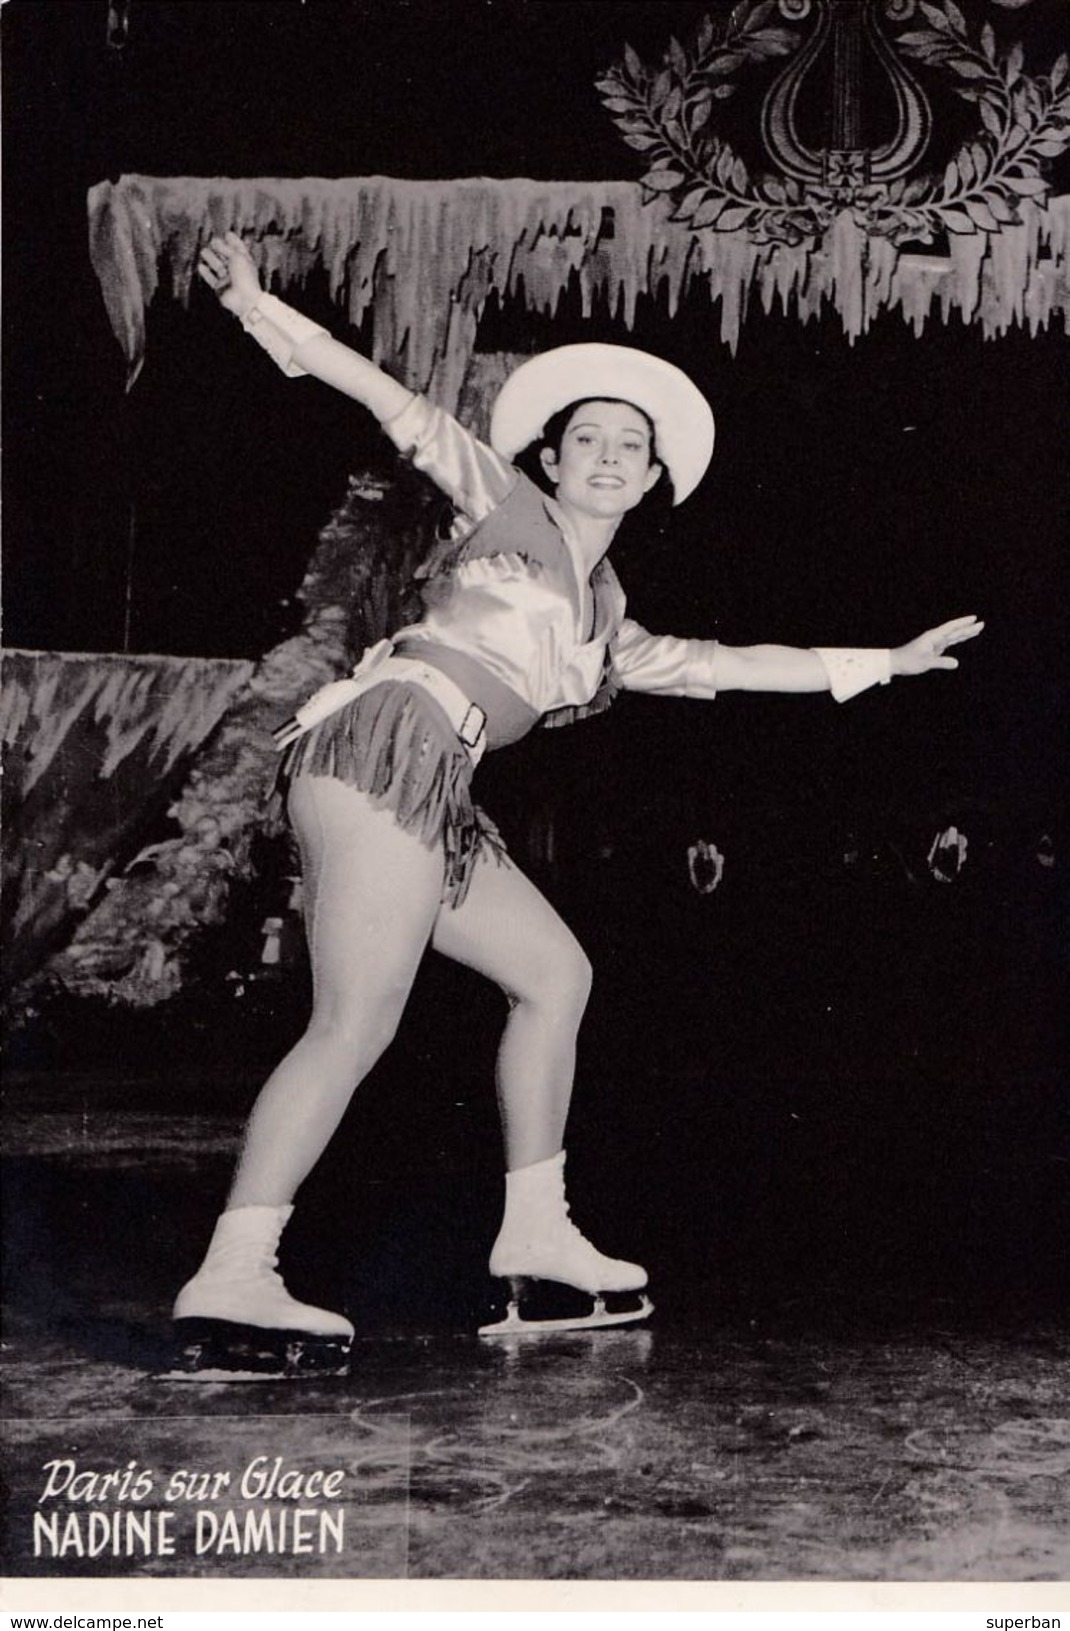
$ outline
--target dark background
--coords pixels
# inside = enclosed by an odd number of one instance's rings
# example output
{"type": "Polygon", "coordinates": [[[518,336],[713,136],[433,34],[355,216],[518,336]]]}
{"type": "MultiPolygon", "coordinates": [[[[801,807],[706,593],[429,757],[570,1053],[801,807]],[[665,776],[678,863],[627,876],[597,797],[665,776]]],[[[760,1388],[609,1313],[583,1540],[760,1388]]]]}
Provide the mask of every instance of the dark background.
{"type": "MultiPolygon", "coordinates": [[[[723,697],[715,706],[625,697],[606,719],[534,738],[484,766],[485,803],[593,954],[597,976],[571,1138],[594,1213],[625,1215],[660,1272],[708,1269],[711,1250],[754,1277],[841,1274],[862,1282],[1049,1293],[1062,1277],[1067,1173],[1065,1062],[1066,337],[1059,331],[984,341],[980,328],[931,321],[920,339],[893,314],[851,347],[834,317],[812,324],[752,310],[734,358],[717,338],[718,312],[693,296],[674,320],[648,302],[632,335],[603,311],[585,327],[567,304],[553,324],[507,308],[489,313],[481,343],[519,349],[581,337],[632,340],[685,365],[716,407],[719,448],[701,494],[682,510],[672,544],[619,561],[633,615],[655,630],[803,644],[893,644],[953,615],[976,611],[988,625],[955,674],[896,684],[838,709],[826,698],[723,697]],[[953,884],[934,881],[924,862],[934,835],[953,821],[969,836],[967,868],[953,884]],[[725,883],[707,898],[688,885],[685,848],[703,836],[727,854],[725,883]],[[1041,835],[1051,838],[1056,866],[1039,865],[1041,835]]],[[[388,457],[356,408],[309,382],[285,382],[198,288],[188,313],[161,295],[150,313],[146,369],[130,395],[86,252],[86,189],[121,174],[625,178],[639,173],[598,102],[592,80],[631,42],[646,60],[697,24],[705,5],[500,0],[221,4],[133,2],[122,49],[108,45],[106,4],[9,0],[3,11],[5,95],[5,643],[15,647],[255,657],[297,627],[296,591],[315,537],[356,463],[388,457]]],[[[243,1093],[301,1020],[302,974],[237,988],[225,976],[255,967],[262,903],[253,890],[224,934],[203,946],[191,1003],[168,1014],[93,1016],[19,1041],[15,1062],[37,1073],[122,1060],[180,1098],[220,1066],[243,1093]]],[[[360,1114],[387,1162],[496,1160],[490,1076],[498,997],[432,961],[395,1052],[370,1084],[360,1114]]],[[[1039,0],[1013,14],[980,0],[966,11],[1027,44],[1029,66],[1045,69],[1068,42],[1061,0],[1039,0]]],[[[341,331],[322,290],[311,286],[303,306],[341,331]]],[[[345,1139],[319,1181],[339,1182],[345,1139]]]]}

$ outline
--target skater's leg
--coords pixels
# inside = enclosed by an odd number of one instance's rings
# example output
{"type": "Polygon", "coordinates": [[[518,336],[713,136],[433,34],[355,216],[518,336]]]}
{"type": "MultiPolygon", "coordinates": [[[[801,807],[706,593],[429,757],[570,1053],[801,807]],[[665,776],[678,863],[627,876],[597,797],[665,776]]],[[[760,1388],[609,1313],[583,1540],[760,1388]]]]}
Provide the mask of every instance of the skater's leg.
{"type": "Polygon", "coordinates": [[[497,1086],[508,1168],[522,1168],[556,1155],[562,1147],[574,1076],[577,1034],[590,991],[591,967],[579,943],[544,897],[514,864],[485,855],[475,868],[467,896],[459,908],[443,907],[438,915],[431,940],[436,950],[490,978],[504,990],[511,1005],[498,1056],[497,1086]]]}
{"type": "MultiPolygon", "coordinates": [[[[463,906],[440,911],[432,941],[437,950],[495,980],[509,996],[510,1010],[498,1057],[498,1089],[507,1164],[505,1213],[491,1256],[491,1274],[512,1280],[533,1277],[555,1281],[596,1294],[605,1291],[640,1291],[648,1278],[640,1265],[605,1257],[571,1223],[565,1198],[563,1141],[574,1071],[577,1034],[590,989],[590,966],[576,940],[541,894],[512,863],[500,865],[488,856],[476,868],[463,906]]],[[[626,1314],[589,1316],[566,1323],[606,1323],[644,1317],[651,1305],[645,1300],[626,1314]]],[[[518,1326],[514,1309],[507,1328],[518,1326]]]]}
{"type": "Polygon", "coordinates": [[[254,1106],[232,1192],[199,1271],[181,1290],[173,1310],[181,1343],[180,1371],[197,1377],[262,1370],[276,1361],[285,1373],[343,1365],[354,1330],[344,1317],[295,1301],[276,1272],[278,1239],[290,1216],[292,1196],[327,1144],[354,1089],[392,1038],[438,908],[442,883],[443,858],[400,829],[390,812],[375,808],[366,796],[334,779],[301,777],[291,790],[291,814],[302,850],[314,988],[313,1014],[307,1032],[272,1074],[254,1106]],[[259,1333],[303,1333],[299,1348],[266,1357],[259,1333]]]}
{"type": "Polygon", "coordinates": [[[302,851],[308,937],[313,969],[313,1013],[306,1032],[269,1078],[253,1107],[228,1207],[287,1205],[329,1141],[355,1089],[392,1039],[438,910],[443,876],[443,857],[400,828],[390,811],[373,806],[367,796],[333,778],[300,777],[291,791],[290,812],[302,851]]]}

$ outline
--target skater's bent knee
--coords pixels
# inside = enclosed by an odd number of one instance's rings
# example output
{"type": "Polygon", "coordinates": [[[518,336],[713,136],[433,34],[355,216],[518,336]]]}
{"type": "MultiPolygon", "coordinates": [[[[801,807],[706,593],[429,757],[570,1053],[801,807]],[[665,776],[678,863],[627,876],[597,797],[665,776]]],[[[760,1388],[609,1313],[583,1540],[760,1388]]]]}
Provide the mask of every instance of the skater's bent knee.
{"type": "Polygon", "coordinates": [[[580,946],[576,942],[564,947],[555,947],[529,970],[526,979],[509,993],[512,1004],[526,1003],[540,1009],[577,1016],[582,1015],[590,995],[593,976],[591,964],[580,946]]]}
{"type": "Polygon", "coordinates": [[[308,1040],[352,1061],[358,1073],[363,1073],[390,1045],[396,1034],[402,1007],[385,1003],[374,1012],[333,1006],[317,1009],[313,1014],[305,1034],[308,1040]]]}
{"type": "Polygon", "coordinates": [[[593,981],[593,969],[589,959],[579,946],[576,946],[569,973],[569,982],[574,1001],[581,1007],[585,1007],[591,993],[593,981]]]}

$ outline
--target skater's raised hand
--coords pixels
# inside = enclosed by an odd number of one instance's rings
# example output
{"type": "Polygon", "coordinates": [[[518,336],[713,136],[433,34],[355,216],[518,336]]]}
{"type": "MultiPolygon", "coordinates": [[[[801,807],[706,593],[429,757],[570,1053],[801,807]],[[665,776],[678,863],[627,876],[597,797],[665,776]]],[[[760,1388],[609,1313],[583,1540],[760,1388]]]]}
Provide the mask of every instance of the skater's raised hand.
{"type": "Polygon", "coordinates": [[[256,264],[246,243],[233,230],[212,238],[199,253],[198,272],[226,310],[243,320],[260,304],[260,321],[248,330],[290,378],[306,373],[340,390],[362,404],[383,423],[394,418],[411,402],[413,393],[365,357],[332,339],[326,330],[272,296],[265,296],[256,264]]]}
{"type": "Polygon", "coordinates": [[[896,675],[917,675],[936,669],[955,670],[958,666],[958,659],[945,655],[948,647],[970,640],[982,632],[984,625],[976,616],[967,616],[954,619],[922,634],[891,652],[892,673],[896,675]]]}
{"type": "Polygon", "coordinates": [[[225,309],[242,318],[255,305],[262,291],[259,274],[248,247],[236,233],[229,231],[223,237],[216,236],[202,249],[198,264],[198,273],[218,297],[225,309]]]}

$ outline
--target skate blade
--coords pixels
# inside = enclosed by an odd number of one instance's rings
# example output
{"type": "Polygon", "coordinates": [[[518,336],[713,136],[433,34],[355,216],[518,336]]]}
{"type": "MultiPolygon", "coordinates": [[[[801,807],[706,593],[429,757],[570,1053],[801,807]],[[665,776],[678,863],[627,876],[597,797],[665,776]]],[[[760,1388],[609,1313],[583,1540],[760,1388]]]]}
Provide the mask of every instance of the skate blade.
{"type": "Polygon", "coordinates": [[[176,1333],[180,1338],[169,1369],[156,1375],[155,1380],[184,1383],[255,1382],[317,1380],[348,1375],[351,1340],[343,1338],[319,1337],[309,1333],[277,1331],[204,1320],[176,1321],[176,1333]]]}
{"type": "MultiPolygon", "coordinates": [[[[287,1371],[248,1370],[199,1367],[184,1370],[176,1369],[155,1373],[153,1380],[159,1382],[170,1382],[183,1384],[242,1383],[258,1382],[262,1383],[284,1380],[312,1380],[312,1373],[305,1371],[300,1373],[287,1371]]],[[[332,1374],[318,1371],[317,1375],[332,1374]]]]}
{"type": "Polygon", "coordinates": [[[481,1336],[529,1336],[562,1331],[601,1329],[645,1320],[653,1311],[654,1305],[646,1295],[641,1295],[639,1308],[615,1313],[604,1309],[585,1315],[543,1319],[523,1319],[513,1306],[503,1320],[480,1327],[477,1334],[481,1336]]]}

